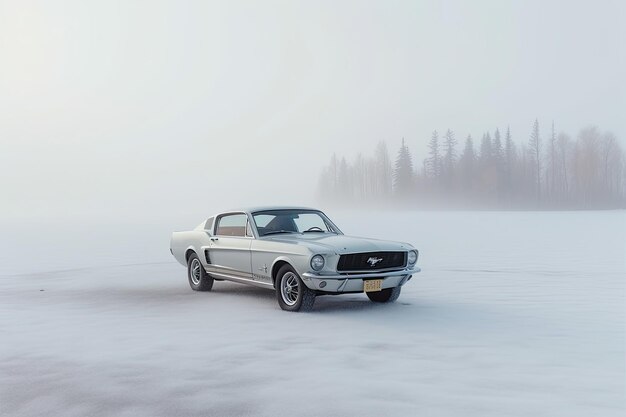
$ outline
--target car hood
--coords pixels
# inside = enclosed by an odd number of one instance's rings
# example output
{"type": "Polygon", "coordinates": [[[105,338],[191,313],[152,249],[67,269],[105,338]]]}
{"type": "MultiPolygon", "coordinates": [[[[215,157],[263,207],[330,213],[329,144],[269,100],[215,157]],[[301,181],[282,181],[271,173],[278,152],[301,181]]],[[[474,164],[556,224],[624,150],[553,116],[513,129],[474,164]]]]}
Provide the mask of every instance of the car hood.
{"type": "Polygon", "coordinates": [[[390,251],[401,251],[413,249],[411,245],[405,243],[366,238],[342,235],[326,234],[309,233],[307,234],[289,234],[266,237],[263,239],[279,242],[295,244],[305,246],[316,252],[343,254],[348,253],[367,252],[390,251]]]}

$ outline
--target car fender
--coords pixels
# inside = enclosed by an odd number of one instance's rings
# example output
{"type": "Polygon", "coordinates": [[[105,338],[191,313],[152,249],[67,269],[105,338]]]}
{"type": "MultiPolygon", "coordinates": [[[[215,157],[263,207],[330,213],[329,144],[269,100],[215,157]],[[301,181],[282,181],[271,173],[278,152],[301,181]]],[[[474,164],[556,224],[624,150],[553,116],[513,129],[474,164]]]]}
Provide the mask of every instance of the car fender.
{"type": "Polygon", "coordinates": [[[294,257],[282,255],[274,259],[271,270],[273,273],[275,265],[280,262],[285,262],[292,266],[301,277],[304,272],[307,272],[308,268],[306,268],[306,262],[305,258],[309,259],[307,255],[302,254],[297,256],[301,260],[299,260],[294,257]]]}

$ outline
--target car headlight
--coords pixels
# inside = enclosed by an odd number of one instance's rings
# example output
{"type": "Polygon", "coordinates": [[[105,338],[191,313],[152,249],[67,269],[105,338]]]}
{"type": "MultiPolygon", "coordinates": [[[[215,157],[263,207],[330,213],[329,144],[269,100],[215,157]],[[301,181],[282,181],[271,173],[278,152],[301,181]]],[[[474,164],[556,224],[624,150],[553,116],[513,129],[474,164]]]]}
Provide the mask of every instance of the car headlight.
{"type": "Polygon", "coordinates": [[[324,257],[321,255],[314,255],[311,259],[310,264],[312,269],[316,271],[320,270],[324,267],[325,263],[324,257]]]}
{"type": "Polygon", "coordinates": [[[417,261],[418,257],[418,253],[416,250],[412,250],[408,252],[408,264],[410,265],[414,265],[417,261]]]}

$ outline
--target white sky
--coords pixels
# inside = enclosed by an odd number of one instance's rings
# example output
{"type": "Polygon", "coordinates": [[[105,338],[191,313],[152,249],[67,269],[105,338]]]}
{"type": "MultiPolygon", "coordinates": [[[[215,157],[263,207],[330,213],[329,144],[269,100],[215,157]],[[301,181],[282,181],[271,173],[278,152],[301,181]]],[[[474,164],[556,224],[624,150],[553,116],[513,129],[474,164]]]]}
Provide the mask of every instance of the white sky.
{"type": "Polygon", "coordinates": [[[319,170],[334,151],[352,156],[358,151],[370,154],[377,140],[387,139],[393,156],[403,136],[420,161],[431,131],[452,128],[460,139],[510,124],[516,140],[526,140],[535,117],[539,118],[546,136],[552,118],[559,128],[574,134],[582,127],[593,123],[626,139],[626,1],[432,1],[224,2],[108,1],[40,2],[0,0],[0,213],[4,218],[80,213],[134,214],[144,212],[212,213],[215,207],[280,203],[311,203],[319,170]]]}

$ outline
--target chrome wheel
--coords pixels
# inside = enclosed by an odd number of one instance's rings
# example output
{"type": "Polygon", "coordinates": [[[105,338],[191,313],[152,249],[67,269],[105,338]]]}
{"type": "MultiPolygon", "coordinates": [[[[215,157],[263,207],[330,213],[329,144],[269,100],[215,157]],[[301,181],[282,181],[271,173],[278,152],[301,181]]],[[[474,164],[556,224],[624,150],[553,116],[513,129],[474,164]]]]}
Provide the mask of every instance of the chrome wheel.
{"type": "Polygon", "coordinates": [[[309,311],[312,309],[316,295],[315,291],[308,288],[291,265],[286,264],[280,268],[277,275],[275,295],[279,305],[282,310],[294,312],[301,311],[309,311]]]}
{"type": "Polygon", "coordinates": [[[289,306],[295,305],[298,299],[300,288],[298,279],[296,275],[292,272],[287,272],[283,277],[281,281],[281,285],[280,289],[282,298],[285,303],[289,306]]]}
{"type": "Polygon", "coordinates": [[[190,277],[194,285],[199,285],[201,280],[201,266],[200,261],[196,258],[192,260],[190,267],[190,277]]]}

